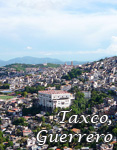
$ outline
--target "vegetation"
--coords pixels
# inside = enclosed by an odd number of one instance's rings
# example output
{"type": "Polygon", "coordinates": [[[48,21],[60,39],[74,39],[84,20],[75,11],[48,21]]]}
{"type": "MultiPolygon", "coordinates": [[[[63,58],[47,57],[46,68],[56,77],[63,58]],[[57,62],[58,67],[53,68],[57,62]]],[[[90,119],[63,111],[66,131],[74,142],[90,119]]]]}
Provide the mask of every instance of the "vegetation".
{"type": "Polygon", "coordinates": [[[37,114],[39,114],[42,109],[43,108],[39,107],[32,106],[31,108],[27,108],[23,107],[22,112],[23,116],[31,115],[34,116],[37,114]]]}
{"type": "Polygon", "coordinates": [[[79,91],[77,91],[75,97],[75,99],[72,106],[71,107],[72,110],[74,114],[81,114],[84,110],[85,112],[86,102],[87,102],[85,98],[84,99],[84,94],[79,91]]]}
{"type": "Polygon", "coordinates": [[[108,94],[112,96],[115,96],[116,94],[117,93],[111,90],[108,90],[108,94]]]}
{"type": "Polygon", "coordinates": [[[9,89],[9,87],[10,85],[5,83],[5,84],[0,85],[0,89],[9,89]]]}
{"type": "Polygon", "coordinates": [[[106,97],[108,97],[108,95],[104,93],[93,90],[92,89],[92,93],[91,98],[88,103],[88,108],[90,108],[96,105],[103,103],[103,99],[106,97]]]}
{"type": "Polygon", "coordinates": [[[115,135],[117,137],[117,125],[112,131],[114,136],[115,135]]]}
{"type": "Polygon", "coordinates": [[[77,69],[73,69],[69,72],[68,73],[68,74],[63,76],[62,79],[71,80],[71,79],[79,77],[82,73],[87,72],[89,72],[89,70],[84,70],[80,68],[75,68],[77,69]]]}
{"type": "Polygon", "coordinates": [[[13,123],[15,125],[19,125],[25,126],[29,125],[25,122],[26,120],[22,117],[19,118],[14,120],[13,123]]]}
{"type": "Polygon", "coordinates": [[[9,137],[5,137],[7,138],[3,137],[3,134],[1,130],[0,132],[0,150],[4,150],[8,147],[13,146],[13,142],[11,141],[9,141],[9,137]],[[3,142],[7,142],[8,143],[4,145],[3,142]]]}
{"type": "Polygon", "coordinates": [[[18,91],[14,92],[16,93],[16,95],[20,94],[25,97],[28,93],[34,94],[32,93],[38,93],[38,91],[45,90],[45,87],[38,85],[36,86],[31,86],[33,87],[27,86],[25,87],[24,91],[18,91]]]}
{"type": "Polygon", "coordinates": [[[36,65],[30,64],[24,64],[16,63],[14,64],[7,65],[4,67],[9,68],[13,68],[17,70],[15,71],[26,71],[26,68],[37,68],[42,67],[40,68],[45,67],[54,67],[52,68],[57,67],[61,66],[58,64],[54,64],[48,63],[47,65],[39,64],[34,64],[36,65]]]}
{"type": "Polygon", "coordinates": [[[27,92],[28,93],[32,93],[30,94],[37,93],[39,92],[37,91],[45,90],[45,87],[38,85],[39,86],[29,87],[30,86],[25,87],[25,90],[23,90],[27,92]]]}
{"type": "Polygon", "coordinates": [[[14,98],[14,96],[1,95],[0,98],[1,99],[6,99],[6,100],[14,98]]]}
{"type": "Polygon", "coordinates": [[[69,73],[61,78],[63,79],[70,80],[74,78],[76,78],[82,74],[82,69],[81,71],[78,67],[78,69],[73,69],[69,72],[67,72],[69,73]]]}

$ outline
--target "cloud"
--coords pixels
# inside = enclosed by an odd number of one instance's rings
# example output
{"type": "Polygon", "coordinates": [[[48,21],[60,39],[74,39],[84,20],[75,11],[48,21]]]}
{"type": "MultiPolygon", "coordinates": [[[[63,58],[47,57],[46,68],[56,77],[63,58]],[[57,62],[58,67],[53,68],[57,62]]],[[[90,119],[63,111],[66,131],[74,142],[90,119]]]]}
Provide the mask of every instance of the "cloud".
{"type": "Polygon", "coordinates": [[[44,12],[48,10],[65,9],[65,10],[68,9],[72,10],[81,8],[93,10],[96,8],[100,9],[99,8],[104,4],[105,5],[116,5],[117,3],[117,1],[115,0],[94,0],[96,1],[92,0],[34,0],[36,1],[32,0],[17,0],[19,1],[13,0],[6,0],[4,1],[0,0],[0,1],[3,7],[4,6],[10,7],[15,9],[16,9],[16,8],[22,11],[23,11],[27,9],[39,10],[37,11],[39,12],[43,11],[44,12]]]}
{"type": "Polygon", "coordinates": [[[3,35],[7,34],[16,33],[20,36],[26,33],[34,36],[38,36],[59,37],[63,37],[76,39],[77,38],[83,40],[88,40],[98,39],[98,40],[112,36],[113,33],[117,34],[117,21],[116,17],[117,11],[116,13],[110,12],[110,14],[96,14],[98,13],[90,14],[71,14],[62,12],[60,13],[56,12],[52,12],[39,16],[28,16],[28,17],[24,15],[14,16],[10,16],[7,18],[0,17],[0,22],[1,22],[0,26],[1,30],[0,32],[4,34],[3,35]]]}
{"type": "Polygon", "coordinates": [[[25,0],[19,0],[21,1],[17,3],[18,8],[19,7],[22,7],[34,9],[38,9],[38,11],[44,11],[52,9],[56,10],[54,9],[60,9],[69,4],[70,4],[71,0],[34,0],[36,1],[31,0],[27,0],[23,1],[25,0]]]}
{"type": "Polygon", "coordinates": [[[112,36],[111,43],[108,48],[107,48],[105,52],[110,54],[117,55],[117,36],[112,36]]]}
{"type": "Polygon", "coordinates": [[[96,50],[88,51],[87,50],[83,51],[79,50],[75,51],[71,51],[69,50],[66,54],[66,50],[65,52],[63,51],[54,51],[56,50],[53,51],[48,52],[50,53],[42,52],[38,52],[41,54],[45,56],[49,56],[60,55],[74,55],[85,54],[83,55],[90,54],[106,54],[107,56],[107,54],[115,56],[113,55],[117,55],[117,36],[112,36],[111,40],[111,44],[106,48],[104,49],[100,48],[96,50]]]}
{"type": "MultiPolygon", "coordinates": [[[[38,53],[44,56],[63,55],[67,53],[67,55],[90,54],[90,53],[95,54],[111,54],[112,51],[113,55],[116,51],[117,23],[117,11],[116,7],[117,1],[115,0],[84,0],[24,0],[18,0],[20,1],[12,0],[0,0],[0,39],[5,39],[5,42],[11,41],[12,44],[16,43],[18,48],[20,44],[22,48],[30,43],[33,47],[35,47],[39,50],[35,50],[35,54],[38,53]],[[37,52],[41,51],[41,47],[45,53],[37,52]],[[112,40],[110,41],[111,36],[112,40]],[[64,52],[61,51],[64,50],[64,52]]],[[[26,49],[30,50],[33,48],[28,45],[26,49]]]]}
{"type": "Polygon", "coordinates": [[[32,50],[32,47],[28,46],[27,45],[26,49],[31,50],[32,50]]]}

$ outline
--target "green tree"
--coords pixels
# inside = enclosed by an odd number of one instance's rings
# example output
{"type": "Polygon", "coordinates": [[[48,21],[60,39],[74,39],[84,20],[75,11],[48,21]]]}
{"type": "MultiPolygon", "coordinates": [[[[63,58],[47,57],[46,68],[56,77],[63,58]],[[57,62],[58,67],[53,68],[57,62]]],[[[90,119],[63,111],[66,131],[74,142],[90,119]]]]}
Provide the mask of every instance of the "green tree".
{"type": "Polygon", "coordinates": [[[25,91],[25,93],[24,91],[22,95],[25,97],[29,94],[25,91]]]}
{"type": "Polygon", "coordinates": [[[25,123],[26,120],[22,117],[19,118],[14,120],[13,124],[16,125],[28,126],[27,125],[26,121],[25,123]]]}
{"type": "Polygon", "coordinates": [[[12,147],[13,146],[13,142],[12,141],[8,141],[8,147],[12,147]]]}
{"type": "Polygon", "coordinates": [[[117,128],[114,128],[112,131],[115,136],[117,136],[117,128]]]}
{"type": "Polygon", "coordinates": [[[41,117],[43,124],[45,121],[45,117],[43,116],[41,117]]]}
{"type": "Polygon", "coordinates": [[[4,145],[2,144],[0,144],[0,150],[4,150],[4,145]]]}

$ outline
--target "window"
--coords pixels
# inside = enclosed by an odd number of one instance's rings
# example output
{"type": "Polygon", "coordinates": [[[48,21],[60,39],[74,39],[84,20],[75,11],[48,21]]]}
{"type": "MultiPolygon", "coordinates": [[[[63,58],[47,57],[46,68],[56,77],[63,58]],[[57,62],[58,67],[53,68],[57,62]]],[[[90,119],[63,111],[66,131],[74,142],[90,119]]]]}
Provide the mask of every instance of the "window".
{"type": "Polygon", "coordinates": [[[64,105],[66,103],[63,102],[60,104],[64,105]]]}

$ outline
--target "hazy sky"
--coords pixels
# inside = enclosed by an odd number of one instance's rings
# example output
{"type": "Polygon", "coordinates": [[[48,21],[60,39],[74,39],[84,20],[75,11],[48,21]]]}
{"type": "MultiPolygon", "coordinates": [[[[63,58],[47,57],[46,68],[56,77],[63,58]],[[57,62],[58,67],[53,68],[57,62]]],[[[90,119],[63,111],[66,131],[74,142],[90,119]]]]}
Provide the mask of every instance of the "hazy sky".
{"type": "Polygon", "coordinates": [[[117,55],[117,0],[0,0],[0,60],[6,60],[17,57],[29,56],[40,57],[44,57],[57,58],[61,60],[78,60],[76,61],[95,60],[108,56],[112,56],[117,55]]]}

